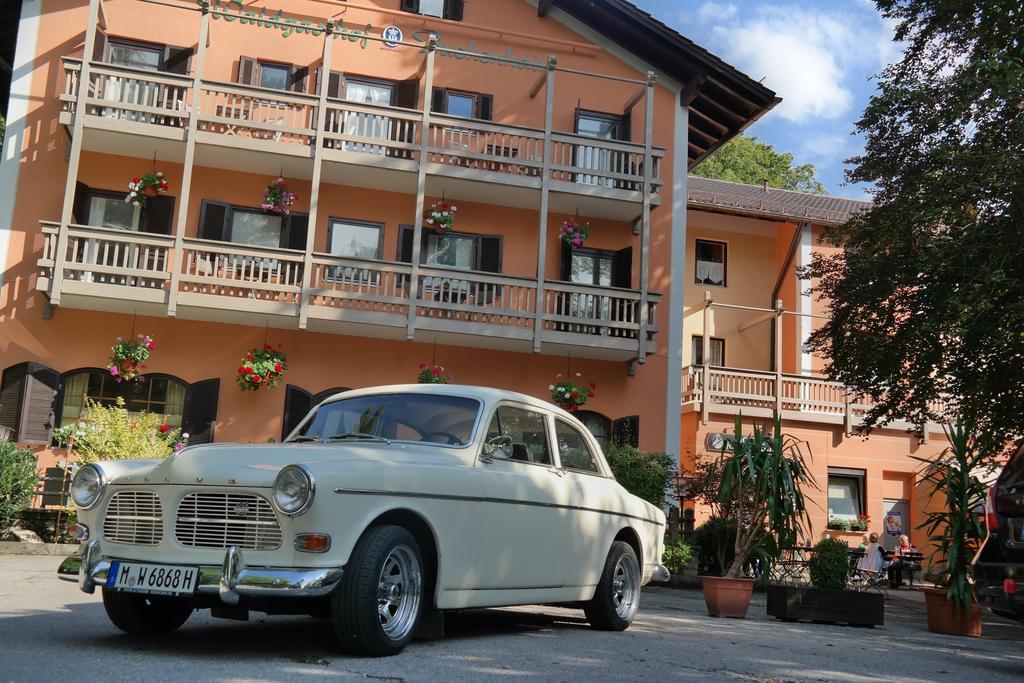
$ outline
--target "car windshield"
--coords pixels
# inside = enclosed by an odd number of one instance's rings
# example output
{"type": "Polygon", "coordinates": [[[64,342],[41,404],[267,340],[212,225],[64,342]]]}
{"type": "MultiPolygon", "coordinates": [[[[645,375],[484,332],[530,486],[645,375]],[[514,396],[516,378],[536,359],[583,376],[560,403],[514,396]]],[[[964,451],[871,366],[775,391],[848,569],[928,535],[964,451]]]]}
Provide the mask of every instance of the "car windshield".
{"type": "Polygon", "coordinates": [[[339,442],[384,440],[420,442],[444,445],[464,446],[471,442],[473,429],[481,404],[476,400],[462,397],[416,393],[398,393],[361,396],[334,401],[320,405],[312,419],[308,420],[289,441],[297,442],[318,440],[339,442]]]}

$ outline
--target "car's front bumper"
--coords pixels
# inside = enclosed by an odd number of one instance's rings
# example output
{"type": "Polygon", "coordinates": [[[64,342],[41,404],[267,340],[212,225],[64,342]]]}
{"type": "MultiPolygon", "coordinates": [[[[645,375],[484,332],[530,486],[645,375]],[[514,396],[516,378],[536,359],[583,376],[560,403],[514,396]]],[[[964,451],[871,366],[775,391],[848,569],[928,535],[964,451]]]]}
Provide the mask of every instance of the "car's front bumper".
{"type": "Polygon", "coordinates": [[[671,577],[669,570],[663,565],[659,564],[655,564],[653,568],[650,580],[656,582],[667,582],[671,577]]]}
{"type": "MultiPolygon", "coordinates": [[[[224,563],[220,566],[200,565],[197,593],[218,594],[224,604],[237,605],[241,596],[266,597],[315,597],[329,594],[342,578],[344,568],[299,568],[249,567],[244,564],[241,551],[234,545],[225,550],[224,563]]],[[[84,544],[80,555],[68,556],[58,568],[58,578],[69,581],[77,581],[84,592],[92,594],[97,586],[103,586],[107,580],[112,561],[118,558],[102,557],[98,538],[84,544]]]]}

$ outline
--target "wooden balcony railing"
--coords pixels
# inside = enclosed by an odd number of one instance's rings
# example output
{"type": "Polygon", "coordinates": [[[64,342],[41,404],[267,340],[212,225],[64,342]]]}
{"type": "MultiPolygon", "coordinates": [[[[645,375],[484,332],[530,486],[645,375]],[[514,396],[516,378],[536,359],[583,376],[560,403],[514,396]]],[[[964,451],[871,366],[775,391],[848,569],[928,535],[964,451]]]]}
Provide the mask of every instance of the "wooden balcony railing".
{"type": "MultiPolygon", "coordinates": [[[[262,247],[184,237],[177,293],[178,307],[196,306],[257,314],[297,316],[300,304],[308,303],[310,319],[404,327],[409,320],[412,270],[411,264],[347,258],[318,253],[312,255],[309,289],[303,290],[304,252],[294,250],[262,247]]],[[[640,292],[545,280],[542,311],[537,312],[537,279],[432,266],[420,266],[414,316],[416,328],[460,334],[474,334],[532,341],[539,327],[543,341],[636,353],[640,343],[640,292]]],[[[79,296],[165,304],[170,296],[174,262],[174,237],[92,226],[70,225],[63,273],[54,273],[59,224],[43,221],[39,287],[44,291],[53,277],[63,277],[62,290],[79,296]]],[[[649,322],[645,342],[652,350],[658,294],[649,294],[649,322]]]]}
{"type": "MultiPolygon", "coordinates": [[[[683,369],[682,384],[682,404],[699,407],[705,420],[710,413],[734,415],[740,413],[746,416],[763,418],[772,416],[777,412],[785,419],[841,424],[850,432],[862,422],[874,405],[868,398],[860,395],[841,383],[815,377],[785,374],[779,375],[773,372],[712,367],[707,369],[707,378],[703,367],[688,367],[683,369]]],[[[935,402],[930,408],[937,415],[948,414],[949,406],[935,402]]],[[[899,429],[921,429],[921,426],[902,422],[893,422],[890,426],[899,429]]],[[[941,425],[930,422],[924,432],[941,432],[941,425]]]]}
{"type": "MultiPolygon", "coordinates": [[[[329,99],[326,104],[325,129],[317,141],[318,96],[202,79],[197,96],[190,77],[91,62],[86,112],[94,118],[150,124],[155,135],[168,138],[167,129],[177,129],[173,137],[184,136],[190,116],[198,116],[199,141],[221,136],[220,142],[258,150],[290,153],[319,144],[325,149],[324,160],[380,166],[383,158],[418,162],[423,137],[421,111],[329,99]]],[[[431,172],[468,177],[478,180],[540,187],[545,147],[544,130],[432,113],[426,143],[431,172]]],[[[551,137],[551,189],[590,195],[596,187],[638,201],[644,190],[644,144],[591,138],[557,131],[551,137]]],[[[75,114],[82,60],[64,57],[65,86],[60,98],[68,123],[75,114]]],[[[657,195],[661,185],[662,148],[654,148],[652,156],[652,194],[657,195]]]]}

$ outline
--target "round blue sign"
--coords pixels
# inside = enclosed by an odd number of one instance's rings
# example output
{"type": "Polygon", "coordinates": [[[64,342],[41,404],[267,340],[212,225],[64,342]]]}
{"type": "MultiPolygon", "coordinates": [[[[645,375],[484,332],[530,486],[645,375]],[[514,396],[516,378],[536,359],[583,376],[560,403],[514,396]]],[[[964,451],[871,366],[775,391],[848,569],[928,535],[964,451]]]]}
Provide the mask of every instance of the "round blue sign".
{"type": "Polygon", "coordinates": [[[403,41],[404,35],[402,31],[399,27],[392,25],[382,28],[382,37],[385,43],[388,47],[395,48],[403,41]]]}

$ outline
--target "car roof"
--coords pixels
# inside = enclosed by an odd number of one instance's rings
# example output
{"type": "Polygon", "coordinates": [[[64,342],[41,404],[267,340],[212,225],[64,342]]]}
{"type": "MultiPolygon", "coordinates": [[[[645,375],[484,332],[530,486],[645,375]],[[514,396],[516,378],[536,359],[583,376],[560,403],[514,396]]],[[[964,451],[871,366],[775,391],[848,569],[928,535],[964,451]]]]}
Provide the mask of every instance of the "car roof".
{"type": "Polygon", "coordinates": [[[503,400],[513,401],[550,411],[563,417],[572,418],[570,413],[551,403],[523,393],[498,388],[473,385],[447,384],[395,384],[361,388],[335,394],[326,399],[325,403],[341,399],[368,395],[394,393],[413,393],[465,397],[479,400],[488,406],[503,400]]]}

